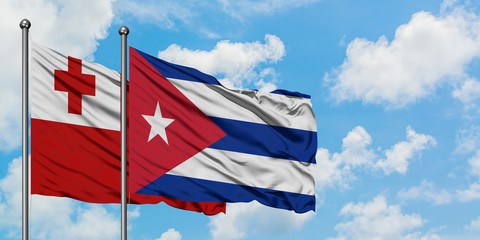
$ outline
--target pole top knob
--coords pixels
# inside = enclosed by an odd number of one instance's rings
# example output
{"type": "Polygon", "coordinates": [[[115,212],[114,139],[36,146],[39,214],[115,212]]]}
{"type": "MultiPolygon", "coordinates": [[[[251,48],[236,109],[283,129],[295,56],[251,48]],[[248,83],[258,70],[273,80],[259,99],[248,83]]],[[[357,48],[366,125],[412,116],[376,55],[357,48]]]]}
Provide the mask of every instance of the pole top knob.
{"type": "Polygon", "coordinates": [[[28,30],[31,26],[31,24],[29,20],[28,19],[25,19],[21,20],[21,21],[19,25],[21,29],[27,28],[28,30]]]}
{"type": "Polygon", "coordinates": [[[120,35],[128,35],[129,33],[129,29],[127,28],[129,27],[123,26],[119,28],[119,31],[118,31],[120,35]]]}

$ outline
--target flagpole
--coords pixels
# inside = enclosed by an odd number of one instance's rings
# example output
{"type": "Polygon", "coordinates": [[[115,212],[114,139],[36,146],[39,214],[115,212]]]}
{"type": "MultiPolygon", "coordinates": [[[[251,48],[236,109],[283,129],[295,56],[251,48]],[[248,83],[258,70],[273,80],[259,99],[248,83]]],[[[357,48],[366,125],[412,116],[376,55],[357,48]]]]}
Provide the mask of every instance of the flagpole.
{"type": "Polygon", "coordinates": [[[126,147],[126,118],[127,114],[126,101],[126,95],[127,84],[126,80],[127,72],[127,35],[129,34],[129,30],[125,25],[119,28],[119,33],[121,37],[121,240],[127,240],[127,170],[126,147]]]}
{"type": "Polygon", "coordinates": [[[29,81],[28,68],[29,48],[28,35],[31,24],[28,19],[22,19],[19,25],[22,30],[22,240],[29,240],[29,197],[30,193],[29,184],[29,170],[28,147],[29,138],[28,131],[28,117],[29,109],[28,105],[29,99],[29,81]]]}

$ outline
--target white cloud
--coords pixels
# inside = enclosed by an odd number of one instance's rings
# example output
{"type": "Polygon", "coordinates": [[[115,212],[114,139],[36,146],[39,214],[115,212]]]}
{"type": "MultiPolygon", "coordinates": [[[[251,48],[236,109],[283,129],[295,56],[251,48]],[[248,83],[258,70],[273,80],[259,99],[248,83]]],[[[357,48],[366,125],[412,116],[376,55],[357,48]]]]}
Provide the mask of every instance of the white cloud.
{"type": "Polygon", "coordinates": [[[0,103],[0,136],[0,150],[10,150],[20,145],[21,99],[21,30],[18,23],[24,18],[28,18],[32,22],[31,33],[31,40],[71,55],[82,58],[91,57],[98,44],[98,40],[105,38],[107,34],[107,30],[113,18],[112,5],[113,0],[92,0],[82,1],[66,0],[62,1],[50,0],[29,1],[25,0],[1,0],[0,5],[0,26],[3,36],[0,48],[0,56],[4,56],[0,63],[2,67],[2,76],[0,80],[0,103]]]}
{"type": "Polygon", "coordinates": [[[311,211],[303,214],[299,214],[289,211],[267,207],[255,202],[243,203],[227,204],[227,214],[222,215],[217,215],[211,218],[209,225],[212,239],[217,240],[233,240],[244,239],[250,235],[254,235],[266,233],[271,234],[282,234],[300,229],[304,223],[311,219],[316,214],[311,211]]]}
{"type": "Polygon", "coordinates": [[[311,4],[320,0],[255,0],[240,1],[230,0],[216,0],[221,4],[224,11],[232,17],[241,21],[249,17],[256,15],[274,14],[274,13],[311,4]]]}
{"type": "Polygon", "coordinates": [[[134,208],[128,211],[127,212],[127,216],[128,218],[133,220],[134,219],[136,219],[140,217],[140,208],[139,206],[135,206],[134,208]]]}
{"type": "Polygon", "coordinates": [[[281,39],[274,35],[265,35],[265,44],[259,42],[233,43],[227,40],[218,42],[212,51],[196,50],[191,50],[175,44],[170,45],[166,50],[158,52],[158,57],[176,63],[196,68],[208,74],[219,76],[222,82],[226,85],[234,86],[240,88],[245,84],[250,84],[258,82],[258,86],[272,89],[276,81],[276,76],[275,71],[271,68],[263,68],[259,65],[275,63],[281,60],[285,53],[285,47],[281,39]]]}
{"type": "Polygon", "coordinates": [[[177,231],[173,228],[171,228],[166,231],[167,232],[162,233],[160,237],[154,240],[181,240],[182,238],[182,237],[181,233],[177,231]]]}
{"type": "Polygon", "coordinates": [[[120,16],[120,21],[127,21],[130,17],[142,23],[154,24],[162,28],[170,30],[177,31],[182,28],[187,29],[209,39],[220,39],[222,35],[226,35],[244,28],[244,23],[248,21],[253,17],[265,15],[273,15],[277,13],[308,5],[320,0],[261,0],[235,1],[225,0],[209,1],[187,0],[180,1],[162,0],[117,0],[115,6],[115,13],[120,16]],[[228,30],[219,31],[215,30],[223,26],[228,26],[228,30]]]}
{"type": "Polygon", "coordinates": [[[337,185],[343,188],[347,188],[350,182],[354,180],[355,177],[352,171],[354,168],[361,167],[367,167],[372,165],[376,155],[369,147],[372,141],[371,137],[363,127],[357,126],[348,133],[346,137],[342,141],[342,152],[338,153],[334,153],[330,156],[329,150],[321,148],[317,150],[316,161],[317,159],[317,167],[316,184],[317,188],[322,189],[332,186],[337,185]]]}
{"type": "MultiPolygon", "coordinates": [[[[209,1],[187,0],[180,1],[162,0],[117,0],[115,6],[115,11],[124,21],[131,17],[142,23],[151,23],[166,29],[173,30],[177,30],[184,27],[198,33],[207,38],[214,39],[220,38],[221,34],[212,29],[222,26],[234,26],[239,28],[244,27],[242,24],[252,17],[265,15],[269,15],[308,5],[320,0],[275,0],[235,1],[225,0],[209,1]],[[219,16],[224,18],[219,22],[219,16]]],[[[225,29],[221,32],[225,33],[225,29]]]]}
{"type": "Polygon", "coordinates": [[[417,233],[412,233],[407,235],[402,239],[405,240],[438,240],[445,239],[435,233],[429,233],[423,234],[419,232],[415,232],[417,233]]]}
{"type": "Polygon", "coordinates": [[[479,81],[475,79],[470,78],[463,82],[463,83],[460,88],[456,89],[452,92],[452,96],[460,101],[464,104],[466,110],[476,110],[478,105],[478,103],[480,100],[480,83],[479,81]]]}
{"type": "Polygon", "coordinates": [[[0,219],[0,225],[2,228],[9,227],[21,227],[21,219],[22,197],[21,188],[22,190],[21,179],[21,158],[13,160],[10,164],[8,170],[7,176],[0,180],[0,216],[3,216],[0,219]]]}
{"type": "Polygon", "coordinates": [[[468,160],[469,162],[470,170],[473,175],[479,177],[480,179],[480,150],[477,150],[476,154],[473,156],[468,160]]]}
{"type": "Polygon", "coordinates": [[[367,132],[363,127],[357,126],[347,134],[347,135],[342,141],[342,151],[339,155],[343,162],[353,167],[365,165],[369,165],[375,160],[375,154],[372,149],[368,149],[372,142],[371,136],[367,132]]]}
{"type": "Polygon", "coordinates": [[[468,160],[468,170],[473,176],[477,177],[477,181],[470,184],[470,186],[466,189],[461,190],[457,190],[457,197],[459,201],[463,202],[476,201],[480,200],[480,150],[477,150],[475,154],[468,160]]]}
{"type": "Polygon", "coordinates": [[[355,177],[351,171],[349,166],[343,163],[342,159],[335,157],[330,157],[329,150],[321,148],[317,150],[316,156],[317,166],[317,173],[315,177],[315,183],[317,189],[322,190],[329,187],[338,186],[342,188],[348,188],[349,183],[353,181],[355,177]]]}
{"type": "Polygon", "coordinates": [[[66,0],[61,1],[49,0],[44,0],[32,2],[27,0],[15,1],[17,0],[7,0],[2,2],[1,10],[2,28],[8,30],[15,42],[18,48],[7,47],[17,54],[19,48],[20,30],[18,24],[22,18],[27,18],[31,21],[32,25],[30,29],[32,40],[60,51],[80,58],[91,57],[98,44],[98,40],[104,39],[107,35],[107,31],[113,19],[113,11],[112,6],[113,0],[88,0],[84,1],[66,0]]]}
{"type": "Polygon", "coordinates": [[[372,201],[365,203],[348,203],[340,210],[340,215],[347,217],[351,217],[351,220],[337,224],[334,229],[338,232],[337,237],[329,239],[367,239],[371,240],[380,239],[422,239],[421,234],[416,232],[412,232],[413,230],[423,226],[425,224],[425,220],[417,214],[403,214],[400,205],[389,205],[383,196],[377,196],[372,201]]]}
{"type": "Polygon", "coordinates": [[[134,220],[139,218],[140,216],[140,207],[138,206],[136,206],[132,208],[132,206],[130,206],[128,210],[127,208],[127,231],[129,231],[133,228],[134,224],[134,220]]]}
{"type": "Polygon", "coordinates": [[[458,0],[443,0],[443,1],[440,7],[440,11],[443,13],[444,13],[450,10],[455,8],[456,5],[457,7],[458,0]]]}
{"type": "Polygon", "coordinates": [[[404,175],[407,172],[410,161],[416,156],[429,147],[435,145],[435,140],[432,136],[423,134],[418,134],[409,126],[406,130],[406,134],[407,140],[399,142],[383,152],[384,157],[381,157],[382,153],[375,151],[372,147],[372,138],[363,127],[357,126],[348,133],[346,137],[342,140],[342,152],[331,154],[327,149],[321,148],[316,151],[317,166],[316,185],[319,190],[337,185],[343,188],[347,188],[350,182],[356,179],[353,170],[359,168],[363,168],[373,170],[382,170],[384,174],[388,175],[393,172],[397,172],[404,175]]]}
{"type": "Polygon", "coordinates": [[[277,81],[277,75],[274,69],[272,68],[266,68],[262,70],[261,71],[258,76],[259,80],[254,84],[256,88],[261,90],[262,91],[266,92],[270,92],[277,89],[276,83],[277,81]]]}
{"type": "MultiPolygon", "coordinates": [[[[32,230],[33,235],[41,236],[44,239],[80,239],[91,240],[96,239],[100,240],[107,239],[119,239],[119,226],[120,224],[118,218],[104,208],[98,205],[92,205],[85,207],[81,207],[77,204],[73,203],[71,207],[64,212],[54,210],[38,217],[38,222],[33,222],[32,226],[36,225],[32,230]],[[67,220],[63,221],[48,222],[52,219],[60,216],[67,220]]],[[[43,202],[36,205],[32,203],[32,216],[39,204],[51,206],[51,211],[57,206],[59,201],[72,201],[68,199],[59,199],[55,200],[42,198],[46,199],[43,202]]]]}
{"type": "Polygon", "coordinates": [[[465,202],[477,200],[480,200],[480,182],[476,182],[471,184],[468,189],[462,190],[458,190],[457,193],[457,197],[461,202],[465,202]]]}
{"type": "Polygon", "coordinates": [[[476,232],[480,234],[480,217],[478,218],[473,220],[466,226],[465,227],[466,232],[476,232]]]}
{"type": "Polygon", "coordinates": [[[376,164],[376,167],[382,169],[384,173],[388,175],[395,171],[402,174],[405,174],[408,168],[409,162],[414,156],[429,147],[436,145],[436,141],[432,136],[421,134],[416,133],[411,127],[407,127],[406,133],[407,137],[407,141],[403,141],[394,145],[393,147],[387,150],[385,154],[387,158],[379,160],[376,164]]]}
{"type": "MultiPolygon", "coordinates": [[[[32,238],[39,239],[118,239],[119,235],[119,221],[117,215],[111,213],[105,208],[101,206],[93,204],[80,204],[76,201],[66,198],[49,197],[36,195],[31,195],[31,214],[30,229],[32,238]]],[[[21,158],[13,160],[10,164],[6,178],[0,179],[0,217],[0,228],[5,229],[10,237],[17,238],[20,236],[21,220],[21,158]]]]}
{"type": "Polygon", "coordinates": [[[468,128],[462,129],[458,131],[456,137],[455,141],[457,146],[456,147],[455,151],[456,153],[460,153],[467,154],[475,151],[480,148],[480,126],[476,125],[473,125],[468,128]]]}
{"type": "Polygon", "coordinates": [[[196,12],[193,4],[202,5],[191,1],[182,1],[182,2],[163,0],[144,0],[140,1],[126,0],[118,0],[115,6],[115,11],[120,15],[125,16],[132,16],[140,22],[152,22],[167,29],[171,29],[175,28],[178,22],[183,23],[190,23],[196,16],[196,12]]]}
{"type": "Polygon", "coordinates": [[[471,220],[468,224],[463,227],[463,229],[458,229],[457,231],[449,233],[450,234],[444,234],[442,239],[450,239],[454,240],[458,239],[467,240],[478,240],[480,235],[480,216],[479,218],[471,220]]]}
{"type": "Polygon", "coordinates": [[[412,187],[408,189],[403,189],[397,193],[397,198],[402,201],[417,200],[422,200],[426,201],[431,202],[435,205],[438,205],[450,203],[452,199],[451,195],[445,190],[436,190],[434,184],[428,181],[424,181],[418,186],[412,187]]]}
{"type": "Polygon", "coordinates": [[[480,57],[480,17],[473,13],[467,12],[459,8],[444,13],[440,16],[435,16],[427,12],[419,12],[414,14],[409,22],[398,27],[393,40],[389,41],[384,35],[374,42],[361,38],[356,38],[348,45],[346,58],[341,66],[325,76],[325,80],[332,84],[331,91],[332,96],[336,101],[360,100],[366,103],[381,104],[390,108],[403,107],[427,96],[433,94],[438,86],[449,81],[453,82],[465,79],[466,68],[473,59],[480,57]]]}

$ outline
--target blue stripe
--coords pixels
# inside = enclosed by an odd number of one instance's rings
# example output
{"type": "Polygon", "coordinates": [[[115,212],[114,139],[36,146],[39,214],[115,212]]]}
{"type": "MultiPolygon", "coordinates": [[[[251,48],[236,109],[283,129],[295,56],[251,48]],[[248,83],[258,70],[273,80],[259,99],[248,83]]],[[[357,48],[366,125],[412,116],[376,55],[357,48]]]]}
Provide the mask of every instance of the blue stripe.
{"type": "Polygon", "coordinates": [[[273,93],[283,95],[296,97],[309,99],[312,97],[309,95],[298,92],[294,92],[282,89],[278,89],[270,92],[271,93],[273,93]]]}
{"type": "Polygon", "coordinates": [[[140,55],[144,58],[160,73],[167,78],[171,78],[191,81],[204,83],[217,85],[221,85],[216,78],[207,74],[201,72],[193,68],[183,66],[171,63],[157,58],[150,55],[139,50],[135,49],[140,55]]]}
{"type": "Polygon", "coordinates": [[[290,160],[295,160],[310,163],[316,163],[315,156],[317,145],[317,137],[316,132],[288,128],[255,123],[214,117],[210,117],[216,125],[222,129],[228,135],[208,147],[211,148],[251,154],[271,157],[290,160]]]}
{"type": "Polygon", "coordinates": [[[136,193],[149,195],[164,196],[184,201],[197,202],[249,202],[255,200],[264,205],[277,208],[292,210],[298,213],[303,213],[311,210],[315,211],[315,199],[314,195],[309,195],[279,191],[275,190],[251,187],[200,179],[176,176],[165,174],[138,191],[136,193]]]}

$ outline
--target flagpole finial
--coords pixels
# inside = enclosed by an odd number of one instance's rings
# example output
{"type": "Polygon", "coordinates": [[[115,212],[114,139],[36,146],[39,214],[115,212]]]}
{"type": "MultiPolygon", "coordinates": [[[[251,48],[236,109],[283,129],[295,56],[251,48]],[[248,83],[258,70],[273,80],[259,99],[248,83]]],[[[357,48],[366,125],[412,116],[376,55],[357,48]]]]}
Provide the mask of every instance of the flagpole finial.
{"type": "Polygon", "coordinates": [[[28,19],[25,19],[21,20],[21,21],[19,25],[21,29],[27,28],[28,30],[31,26],[31,24],[29,20],[28,19]]]}
{"type": "Polygon", "coordinates": [[[128,35],[129,33],[129,29],[127,28],[129,27],[124,26],[120,27],[119,31],[118,31],[120,35],[128,35]]]}

